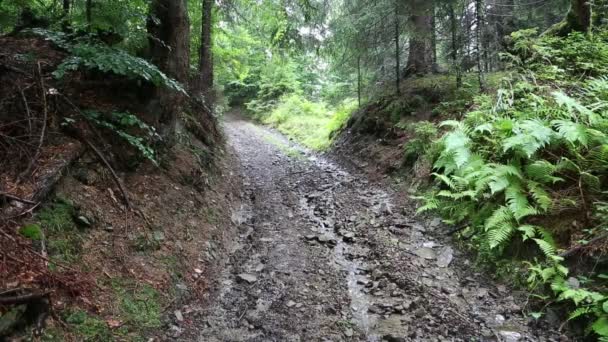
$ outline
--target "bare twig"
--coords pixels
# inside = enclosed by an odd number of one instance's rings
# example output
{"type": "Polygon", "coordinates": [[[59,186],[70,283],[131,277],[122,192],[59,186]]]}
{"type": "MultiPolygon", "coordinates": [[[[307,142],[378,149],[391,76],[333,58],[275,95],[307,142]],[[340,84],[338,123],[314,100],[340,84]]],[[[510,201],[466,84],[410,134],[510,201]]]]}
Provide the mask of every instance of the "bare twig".
{"type": "Polygon", "coordinates": [[[36,151],[27,168],[20,176],[20,179],[29,175],[33,167],[39,156],[44,140],[46,132],[47,123],[48,115],[48,106],[46,96],[46,89],[44,83],[44,78],[42,74],[41,64],[38,61],[38,74],[39,72],[41,90],[43,101],[43,119],[42,128],[38,145],[36,151]]]}
{"type": "Polygon", "coordinates": [[[0,192],[0,197],[2,197],[8,199],[17,201],[23,203],[32,205],[36,205],[38,203],[29,200],[23,199],[14,195],[8,194],[9,193],[0,192]]]}
{"type": "Polygon", "coordinates": [[[566,258],[573,255],[577,253],[586,247],[588,247],[598,242],[607,238],[608,238],[608,232],[605,233],[594,238],[589,241],[585,244],[584,245],[582,244],[574,247],[560,254],[561,257],[566,258]]]}
{"type": "Polygon", "coordinates": [[[126,189],[118,176],[107,160],[99,150],[89,141],[85,138],[81,136],[81,140],[95,153],[102,162],[108,169],[112,175],[122,194],[124,198],[125,202],[129,210],[133,208],[129,199],[126,189]]]}

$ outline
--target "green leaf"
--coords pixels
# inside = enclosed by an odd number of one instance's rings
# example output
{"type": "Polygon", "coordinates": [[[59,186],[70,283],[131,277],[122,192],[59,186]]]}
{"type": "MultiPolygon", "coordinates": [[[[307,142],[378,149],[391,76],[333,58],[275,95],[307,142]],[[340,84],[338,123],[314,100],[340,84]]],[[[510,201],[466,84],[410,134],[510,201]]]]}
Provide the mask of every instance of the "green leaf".
{"type": "Polygon", "coordinates": [[[598,318],[592,325],[591,327],[594,332],[600,336],[604,336],[604,337],[608,336],[608,317],[604,316],[598,318]]]}

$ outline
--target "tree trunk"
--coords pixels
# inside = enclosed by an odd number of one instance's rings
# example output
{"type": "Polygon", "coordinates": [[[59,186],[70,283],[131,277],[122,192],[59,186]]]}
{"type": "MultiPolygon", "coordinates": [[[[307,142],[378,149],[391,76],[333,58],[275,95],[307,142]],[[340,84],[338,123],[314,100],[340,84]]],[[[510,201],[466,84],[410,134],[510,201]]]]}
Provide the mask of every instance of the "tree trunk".
{"type": "Polygon", "coordinates": [[[202,16],[201,39],[201,44],[199,54],[199,89],[206,102],[210,105],[213,101],[212,96],[212,91],[214,79],[213,67],[212,44],[212,15],[214,0],[202,0],[202,16]]]}
{"type": "Polygon", "coordinates": [[[456,87],[461,89],[462,85],[462,79],[461,68],[458,55],[458,47],[459,49],[457,26],[457,20],[455,14],[454,8],[454,4],[450,3],[448,10],[449,10],[449,17],[450,21],[451,31],[452,48],[451,55],[453,66],[456,76],[456,87]]]}
{"type": "Polygon", "coordinates": [[[86,4],[85,9],[87,25],[87,28],[90,32],[91,27],[92,17],[92,0],[86,0],[86,4]]]}
{"type": "Polygon", "coordinates": [[[481,93],[485,90],[485,83],[484,78],[482,57],[483,55],[482,47],[483,31],[483,15],[482,10],[483,4],[483,0],[475,0],[476,22],[476,51],[478,74],[478,79],[481,93]]]}
{"type": "Polygon", "coordinates": [[[439,72],[439,67],[437,61],[437,44],[436,25],[436,21],[435,4],[433,1],[433,8],[431,18],[431,51],[432,55],[431,60],[432,61],[431,70],[434,74],[439,72]]]}
{"type": "MultiPolygon", "coordinates": [[[[186,0],[154,0],[150,6],[150,12],[159,20],[154,20],[150,17],[147,24],[147,28],[150,35],[149,41],[151,60],[156,65],[165,73],[183,84],[187,83],[189,66],[189,40],[190,31],[186,0]]],[[[184,101],[184,95],[166,88],[155,88],[155,93],[149,105],[149,111],[154,114],[159,132],[167,146],[173,145],[175,141],[175,133],[178,114],[181,112],[184,101]]]]}
{"type": "Polygon", "coordinates": [[[411,25],[413,28],[409,41],[409,54],[406,69],[406,76],[414,74],[425,74],[432,71],[432,44],[431,40],[432,32],[432,16],[430,2],[417,0],[413,2],[412,7],[414,12],[410,17],[411,25]]]}
{"type": "Polygon", "coordinates": [[[361,61],[361,57],[359,56],[358,55],[357,64],[357,89],[358,105],[359,109],[361,106],[361,64],[360,66],[361,61]]]}
{"type": "Polygon", "coordinates": [[[394,24],[395,54],[395,68],[396,90],[396,94],[400,96],[400,77],[401,79],[400,70],[401,66],[400,65],[400,58],[399,35],[400,32],[399,27],[399,20],[397,2],[395,2],[394,24]]]}
{"type": "Polygon", "coordinates": [[[70,0],[63,0],[62,8],[63,14],[62,12],[61,23],[61,27],[63,32],[68,32],[70,26],[69,15],[71,4],[70,0]]]}
{"type": "Polygon", "coordinates": [[[561,22],[556,24],[544,33],[546,35],[553,35],[564,36],[573,31],[586,32],[590,30],[591,26],[591,21],[592,15],[590,1],[592,0],[570,0],[570,8],[565,18],[561,22]]]}

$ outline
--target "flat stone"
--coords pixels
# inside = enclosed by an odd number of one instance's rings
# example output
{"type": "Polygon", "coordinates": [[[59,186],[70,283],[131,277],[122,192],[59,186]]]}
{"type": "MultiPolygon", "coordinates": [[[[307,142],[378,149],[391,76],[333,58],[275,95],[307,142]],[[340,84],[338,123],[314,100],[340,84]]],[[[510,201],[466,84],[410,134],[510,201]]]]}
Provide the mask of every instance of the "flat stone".
{"type": "Polygon", "coordinates": [[[296,306],[297,303],[291,300],[287,302],[286,306],[290,308],[296,306]]]}
{"type": "Polygon", "coordinates": [[[177,321],[182,322],[184,319],[182,312],[180,310],[176,310],[175,312],[174,310],[174,314],[175,316],[177,321]]]}
{"type": "Polygon", "coordinates": [[[251,284],[255,283],[257,280],[257,276],[252,274],[244,273],[237,275],[237,280],[240,282],[245,282],[251,284]]]}
{"type": "Polygon", "coordinates": [[[521,340],[522,338],[522,334],[518,332],[514,331],[502,330],[503,331],[498,331],[498,335],[502,338],[502,341],[507,342],[517,342],[521,340]]]}
{"type": "Polygon", "coordinates": [[[415,251],[415,254],[424,259],[429,259],[429,260],[437,258],[436,257],[435,253],[431,248],[425,247],[421,248],[420,248],[415,251]]]}
{"type": "Polygon", "coordinates": [[[437,258],[437,266],[444,268],[449,266],[453,259],[453,250],[451,247],[447,246],[442,249],[439,254],[437,258]]]}

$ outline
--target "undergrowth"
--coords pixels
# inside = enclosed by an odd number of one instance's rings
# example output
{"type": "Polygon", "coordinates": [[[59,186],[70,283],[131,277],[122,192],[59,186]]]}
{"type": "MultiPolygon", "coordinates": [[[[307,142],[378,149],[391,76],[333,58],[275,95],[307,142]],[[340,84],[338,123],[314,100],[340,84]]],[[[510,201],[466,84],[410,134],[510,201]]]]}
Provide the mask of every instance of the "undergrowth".
{"type": "MultiPolygon", "coordinates": [[[[254,113],[257,118],[263,122],[277,128],[278,130],[306,146],[315,150],[322,150],[326,149],[330,146],[332,138],[332,133],[340,129],[344,126],[356,104],[353,100],[347,100],[343,102],[336,108],[331,108],[322,102],[313,102],[308,100],[300,95],[294,94],[290,94],[280,98],[277,103],[261,111],[258,108],[254,113]]],[[[251,105],[248,109],[252,110],[251,105]]]]}
{"type": "MultiPolygon", "coordinates": [[[[479,252],[480,257],[487,263],[497,264],[506,257],[517,257],[509,254],[513,245],[523,245],[525,249],[538,251],[525,256],[528,273],[527,281],[533,295],[546,301],[550,300],[560,303],[569,309],[568,320],[591,319],[586,332],[608,341],[608,300],[605,281],[608,277],[600,267],[580,275],[567,267],[564,250],[593,241],[599,241],[606,232],[608,222],[605,210],[608,199],[605,185],[608,167],[608,79],[605,75],[608,67],[608,33],[600,31],[592,35],[573,33],[566,37],[537,37],[535,30],[524,30],[512,34],[511,53],[503,56],[510,64],[512,73],[506,77],[494,96],[478,96],[473,109],[460,121],[448,120],[438,126],[446,133],[436,140],[430,138],[435,132],[429,124],[419,124],[413,128],[418,137],[406,145],[406,154],[425,155],[432,160],[436,187],[420,198],[423,204],[418,211],[432,211],[442,216],[445,222],[463,229],[462,233],[479,252]],[[565,233],[578,239],[563,239],[565,233]]],[[[601,242],[587,247],[592,255],[594,249],[606,249],[601,242]]]]}

